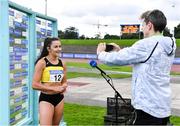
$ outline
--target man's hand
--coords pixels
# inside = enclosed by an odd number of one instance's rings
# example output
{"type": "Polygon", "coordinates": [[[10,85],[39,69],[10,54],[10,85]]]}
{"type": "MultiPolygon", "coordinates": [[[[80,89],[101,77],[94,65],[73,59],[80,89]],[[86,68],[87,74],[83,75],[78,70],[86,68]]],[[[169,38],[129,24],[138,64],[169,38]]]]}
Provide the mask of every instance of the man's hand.
{"type": "Polygon", "coordinates": [[[119,51],[121,49],[120,46],[115,43],[110,43],[109,44],[114,46],[112,47],[114,47],[112,51],[119,51]]]}
{"type": "MultiPolygon", "coordinates": [[[[105,51],[106,47],[106,43],[99,43],[97,49],[97,55],[103,51],[105,51]]],[[[121,49],[120,46],[115,43],[108,43],[109,45],[113,45],[113,50],[111,51],[119,51],[121,49]]]]}
{"type": "Polygon", "coordinates": [[[106,43],[99,43],[97,49],[97,55],[99,55],[99,53],[102,53],[100,52],[105,51],[106,47],[106,43]]]}

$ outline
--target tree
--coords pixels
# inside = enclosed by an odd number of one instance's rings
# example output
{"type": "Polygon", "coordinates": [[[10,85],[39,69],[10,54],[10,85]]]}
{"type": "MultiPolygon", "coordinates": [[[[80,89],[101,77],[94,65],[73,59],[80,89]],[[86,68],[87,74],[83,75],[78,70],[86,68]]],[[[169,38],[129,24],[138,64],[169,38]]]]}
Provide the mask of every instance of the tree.
{"type": "Polygon", "coordinates": [[[61,30],[58,30],[58,37],[62,39],[64,39],[65,35],[64,37],[65,33],[61,30]]]}
{"type": "Polygon", "coordinates": [[[172,37],[172,33],[171,35],[170,30],[167,26],[163,31],[163,35],[166,36],[172,37]]]}
{"type": "Polygon", "coordinates": [[[175,26],[174,33],[175,38],[180,38],[180,23],[179,26],[178,24],[176,28],[175,26]]]}
{"type": "Polygon", "coordinates": [[[78,38],[81,39],[85,39],[85,35],[82,35],[78,38]]]}
{"type": "Polygon", "coordinates": [[[67,39],[78,39],[79,35],[79,31],[78,33],[79,30],[76,28],[71,26],[67,28],[66,27],[64,34],[64,38],[67,39]]]}
{"type": "Polygon", "coordinates": [[[124,33],[121,35],[121,39],[139,39],[141,37],[141,33],[124,33]]]}
{"type": "Polygon", "coordinates": [[[104,39],[111,39],[111,36],[108,34],[107,33],[104,37],[104,39]]]}
{"type": "Polygon", "coordinates": [[[104,37],[104,39],[119,39],[121,38],[117,35],[112,35],[106,34],[104,37]]]}
{"type": "Polygon", "coordinates": [[[111,35],[111,39],[120,39],[120,36],[116,35],[111,35]]]}
{"type": "Polygon", "coordinates": [[[99,34],[95,34],[95,39],[100,39],[101,35],[99,34]]]}

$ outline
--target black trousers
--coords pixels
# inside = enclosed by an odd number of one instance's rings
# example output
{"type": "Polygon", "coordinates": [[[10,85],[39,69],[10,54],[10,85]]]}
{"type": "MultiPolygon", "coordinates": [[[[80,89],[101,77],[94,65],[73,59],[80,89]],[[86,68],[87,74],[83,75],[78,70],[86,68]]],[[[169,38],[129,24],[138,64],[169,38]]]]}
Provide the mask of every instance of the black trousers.
{"type": "Polygon", "coordinates": [[[136,110],[136,117],[134,125],[165,125],[169,124],[169,117],[163,118],[159,118],[152,116],[149,114],[141,110],[136,110]]]}

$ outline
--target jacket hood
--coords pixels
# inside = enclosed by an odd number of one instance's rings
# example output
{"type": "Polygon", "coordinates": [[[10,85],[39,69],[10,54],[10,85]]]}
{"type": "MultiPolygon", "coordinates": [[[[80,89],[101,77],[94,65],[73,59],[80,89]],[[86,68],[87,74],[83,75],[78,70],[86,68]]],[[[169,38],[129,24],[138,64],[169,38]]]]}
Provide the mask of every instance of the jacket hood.
{"type": "Polygon", "coordinates": [[[164,37],[162,38],[158,41],[159,43],[164,49],[168,56],[169,55],[175,54],[176,46],[175,38],[171,37],[164,37]]]}

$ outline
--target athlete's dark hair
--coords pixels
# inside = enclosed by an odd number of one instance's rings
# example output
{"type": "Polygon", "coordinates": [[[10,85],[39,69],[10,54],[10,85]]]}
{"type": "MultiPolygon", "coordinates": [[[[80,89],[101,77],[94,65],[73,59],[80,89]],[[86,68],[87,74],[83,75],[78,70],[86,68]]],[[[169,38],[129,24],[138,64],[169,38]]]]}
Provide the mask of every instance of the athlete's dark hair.
{"type": "Polygon", "coordinates": [[[54,37],[52,38],[46,38],[44,41],[44,45],[40,55],[36,61],[35,64],[42,58],[48,55],[49,53],[47,49],[47,47],[51,48],[50,47],[53,41],[59,41],[59,38],[54,37]]]}

